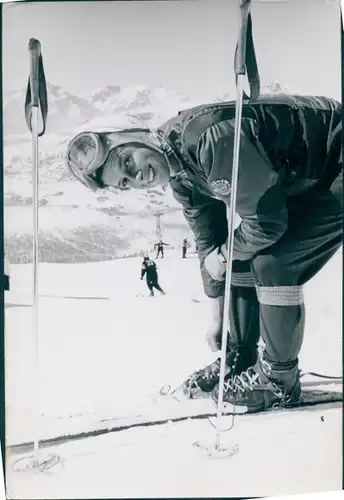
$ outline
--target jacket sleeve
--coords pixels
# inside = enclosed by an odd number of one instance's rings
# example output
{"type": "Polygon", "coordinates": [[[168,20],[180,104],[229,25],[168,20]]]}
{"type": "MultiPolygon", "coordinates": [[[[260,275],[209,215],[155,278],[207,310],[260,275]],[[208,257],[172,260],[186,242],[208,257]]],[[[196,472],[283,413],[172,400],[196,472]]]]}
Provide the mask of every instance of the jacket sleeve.
{"type": "MultiPolygon", "coordinates": [[[[278,176],[274,171],[267,157],[263,157],[253,144],[247,135],[242,130],[241,134],[237,194],[235,211],[241,217],[241,223],[234,232],[233,253],[233,260],[250,260],[259,252],[275,243],[284,233],[287,227],[288,215],[285,195],[278,176]]],[[[229,207],[230,199],[230,187],[232,172],[234,137],[234,127],[230,121],[224,121],[207,129],[200,138],[197,151],[199,164],[204,171],[210,189],[218,199],[223,200],[229,207]],[[229,186],[229,192],[219,189],[219,186],[229,186]]]]}
{"type": "Polygon", "coordinates": [[[224,281],[217,281],[213,280],[204,267],[204,258],[214,249],[225,242],[228,234],[227,227],[226,208],[223,202],[207,196],[198,197],[197,205],[192,202],[192,190],[171,179],[170,184],[175,198],[182,206],[184,216],[188,224],[194,235],[196,242],[204,291],[207,296],[213,298],[224,295],[224,281]]]}

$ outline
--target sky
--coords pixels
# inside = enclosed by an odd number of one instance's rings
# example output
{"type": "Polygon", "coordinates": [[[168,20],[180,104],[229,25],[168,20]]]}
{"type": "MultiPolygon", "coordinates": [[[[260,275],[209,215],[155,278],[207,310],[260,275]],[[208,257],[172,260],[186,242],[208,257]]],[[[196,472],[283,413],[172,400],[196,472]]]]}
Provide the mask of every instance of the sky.
{"type": "MultiPolygon", "coordinates": [[[[104,1],[97,0],[92,2],[22,2],[3,5],[3,85],[5,91],[24,87],[27,80],[29,59],[27,49],[29,38],[38,38],[41,42],[47,80],[77,95],[83,95],[110,84],[126,86],[140,84],[150,87],[162,85],[172,90],[185,93],[197,99],[211,97],[234,90],[233,57],[237,36],[238,14],[238,1],[232,0],[104,1]]],[[[289,0],[281,2],[252,3],[253,32],[262,85],[278,81],[291,93],[326,95],[340,99],[340,10],[327,0],[289,0]]]]}

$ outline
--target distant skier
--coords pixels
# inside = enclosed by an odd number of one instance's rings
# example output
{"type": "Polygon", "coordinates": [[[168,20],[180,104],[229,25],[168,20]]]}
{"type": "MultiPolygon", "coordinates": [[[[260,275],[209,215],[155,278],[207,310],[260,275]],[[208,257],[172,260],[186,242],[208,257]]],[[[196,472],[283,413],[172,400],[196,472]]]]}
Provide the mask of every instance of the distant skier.
{"type": "Polygon", "coordinates": [[[184,258],[185,260],[186,257],[188,245],[188,242],[187,238],[184,238],[182,246],[182,258],[184,258]]]}
{"type": "Polygon", "coordinates": [[[160,286],[158,282],[158,276],[157,267],[154,261],[147,256],[145,256],[142,263],[141,270],[141,281],[146,274],[146,282],[148,287],[150,291],[150,296],[154,296],[154,288],[161,292],[164,296],[165,294],[164,290],[160,286]]]}
{"type": "Polygon", "coordinates": [[[154,248],[158,249],[157,250],[156,260],[158,258],[161,253],[161,258],[164,258],[164,246],[166,246],[168,245],[160,240],[157,244],[155,244],[154,248]]]}
{"type": "Polygon", "coordinates": [[[4,256],[4,289],[5,291],[9,291],[10,289],[10,267],[9,261],[5,253],[4,256]]]}

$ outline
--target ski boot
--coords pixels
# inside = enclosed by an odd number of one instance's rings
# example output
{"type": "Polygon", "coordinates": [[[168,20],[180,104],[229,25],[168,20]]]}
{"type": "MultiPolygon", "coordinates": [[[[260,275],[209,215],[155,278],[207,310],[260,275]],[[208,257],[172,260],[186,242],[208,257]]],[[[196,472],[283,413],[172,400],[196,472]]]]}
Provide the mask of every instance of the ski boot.
{"type": "MultiPolygon", "coordinates": [[[[223,401],[227,410],[233,413],[253,413],[262,411],[276,407],[282,407],[286,408],[296,406],[300,402],[301,396],[301,391],[300,376],[297,361],[286,363],[274,364],[273,366],[263,359],[259,359],[255,365],[239,373],[226,376],[224,386],[223,401]]],[[[212,397],[216,403],[218,399],[219,386],[217,385],[212,392],[212,397]]]]}
{"type": "MultiPolygon", "coordinates": [[[[219,382],[220,374],[220,358],[217,358],[214,362],[202,369],[195,372],[184,382],[182,387],[185,395],[192,399],[204,397],[210,394],[219,382]]],[[[226,360],[225,374],[228,376],[239,373],[256,363],[258,356],[257,349],[248,348],[246,345],[229,345],[226,360]]]]}

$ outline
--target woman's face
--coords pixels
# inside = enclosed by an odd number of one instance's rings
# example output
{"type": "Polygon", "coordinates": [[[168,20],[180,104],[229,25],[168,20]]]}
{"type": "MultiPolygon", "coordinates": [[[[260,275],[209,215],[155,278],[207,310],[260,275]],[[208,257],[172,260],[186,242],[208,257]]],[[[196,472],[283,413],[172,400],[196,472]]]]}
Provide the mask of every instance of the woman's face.
{"type": "Polygon", "coordinates": [[[130,145],[121,146],[118,151],[113,160],[108,162],[105,166],[101,175],[101,180],[105,186],[112,186],[121,189],[148,189],[167,184],[170,177],[169,165],[163,153],[143,145],[130,145]]]}

